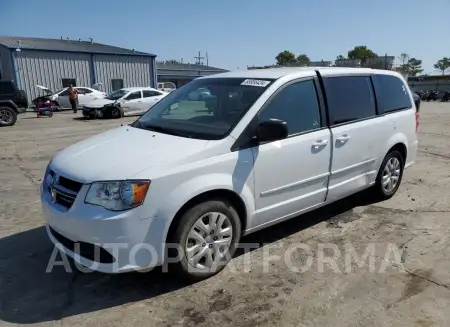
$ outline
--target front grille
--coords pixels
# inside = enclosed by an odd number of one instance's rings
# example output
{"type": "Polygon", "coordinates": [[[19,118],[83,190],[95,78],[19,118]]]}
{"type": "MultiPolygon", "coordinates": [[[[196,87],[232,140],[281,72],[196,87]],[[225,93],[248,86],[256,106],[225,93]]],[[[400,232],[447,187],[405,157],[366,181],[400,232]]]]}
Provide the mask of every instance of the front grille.
{"type": "Polygon", "coordinates": [[[67,189],[77,193],[79,192],[83,184],[69,179],[62,176],[60,176],[59,179],[59,185],[67,189]]]}
{"type": "Polygon", "coordinates": [[[69,209],[72,205],[76,198],[78,193],[80,190],[83,184],[64,177],[58,175],[55,181],[56,173],[50,170],[49,174],[53,177],[54,181],[52,185],[48,185],[48,190],[52,197],[52,201],[61,205],[69,209]]]}
{"type": "Polygon", "coordinates": [[[49,227],[50,231],[57,241],[63,245],[67,249],[81,256],[94,262],[109,264],[115,262],[115,259],[110,253],[100,246],[89,243],[83,242],[75,242],[65,237],[54,230],[53,228],[49,227]]]}

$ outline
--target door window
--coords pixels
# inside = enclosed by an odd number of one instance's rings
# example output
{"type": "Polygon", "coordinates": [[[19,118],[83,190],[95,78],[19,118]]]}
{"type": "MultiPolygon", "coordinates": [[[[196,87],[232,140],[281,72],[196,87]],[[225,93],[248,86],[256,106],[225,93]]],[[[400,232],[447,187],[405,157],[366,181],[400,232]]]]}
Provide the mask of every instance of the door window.
{"type": "Polygon", "coordinates": [[[406,86],[402,80],[395,76],[387,75],[375,75],[371,78],[373,78],[374,85],[378,106],[381,112],[390,112],[409,108],[413,107],[408,92],[408,86],[406,86]]]}
{"type": "MultiPolygon", "coordinates": [[[[83,90],[83,94],[89,94],[93,92],[91,89],[83,88],[81,88],[83,90]]],[[[78,88],[79,91],[81,89],[79,88],[78,88]]]]}
{"type": "Polygon", "coordinates": [[[130,93],[126,98],[126,100],[132,100],[139,99],[143,96],[141,96],[141,91],[137,91],[130,93]]]}
{"type": "Polygon", "coordinates": [[[324,78],[324,83],[329,110],[330,120],[330,125],[335,125],[372,117],[376,116],[376,107],[370,77],[368,76],[341,76],[339,77],[330,77],[324,78]]]}
{"type": "Polygon", "coordinates": [[[273,119],[283,120],[287,123],[289,135],[297,134],[313,130],[320,128],[320,112],[315,85],[312,79],[307,81],[297,82],[286,87],[279,92],[268,104],[259,115],[259,122],[273,119]]]}
{"type": "Polygon", "coordinates": [[[123,79],[111,79],[111,83],[112,91],[115,91],[123,88],[124,87],[123,84],[123,79]]]}
{"type": "Polygon", "coordinates": [[[143,90],[143,96],[144,98],[153,97],[161,95],[159,92],[148,90],[143,90]]]}
{"type": "Polygon", "coordinates": [[[71,85],[75,87],[76,85],[76,79],[70,78],[63,78],[62,80],[62,84],[63,88],[68,87],[71,85]]]}

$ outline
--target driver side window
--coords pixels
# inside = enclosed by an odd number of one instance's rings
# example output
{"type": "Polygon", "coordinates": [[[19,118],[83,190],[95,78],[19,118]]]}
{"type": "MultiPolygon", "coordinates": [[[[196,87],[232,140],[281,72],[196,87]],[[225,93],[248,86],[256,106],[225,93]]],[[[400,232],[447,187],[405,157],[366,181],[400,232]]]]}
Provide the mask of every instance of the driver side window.
{"type": "Polygon", "coordinates": [[[313,80],[308,80],[291,84],[281,90],[268,104],[258,116],[260,122],[272,119],[278,119],[286,122],[288,129],[288,135],[293,135],[310,131],[317,129],[321,127],[320,118],[320,110],[315,85],[313,80]]]}
{"type": "Polygon", "coordinates": [[[127,101],[131,100],[140,99],[142,97],[141,92],[142,91],[137,91],[130,93],[126,98],[127,101]]]}

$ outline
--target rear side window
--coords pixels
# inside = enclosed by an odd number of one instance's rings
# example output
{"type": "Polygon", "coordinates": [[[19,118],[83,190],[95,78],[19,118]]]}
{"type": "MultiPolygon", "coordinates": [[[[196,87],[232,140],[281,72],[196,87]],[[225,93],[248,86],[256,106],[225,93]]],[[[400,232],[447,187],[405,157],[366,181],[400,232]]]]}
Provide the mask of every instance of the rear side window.
{"type": "Polygon", "coordinates": [[[149,90],[143,90],[142,93],[143,91],[143,96],[144,98],[157,96],[161,95],[160,93],[155,91],[149,90]]]}
{"type": "Polygon", "coordinates": [[[330,120],[330,125],[335,125],[368,118],[376,116],[376,106],[370,78],[369,76],[340,76],[338,77],[330,77],[324,78],[324,83],[329,110],[330,120]]]}
{"type": "Polygon", "coordinates": [[[5,81],[4,82],[0,82],[0,94],[14,94],[15,92],[14,88],[11,82],[5,81]]]}
{"type": "Polygon", "coordinates": [[[409,108],[413,107],[408,93],[408,88],[401,79],[395,76],[385,75],[373,75],[373,79],[377,101],[380,112],[390,112],[409,108]]]}
{"type": "Polygon", "coordinates": [[[289,135],[297,134],[306,132],[320,128],[320,112],[314,81],[311,80],[294,83],[281,90],[268,104],[259,115],[259,121],[263,121],[272,119],[276,119],[284,121],[287,123],[289,135]]]}

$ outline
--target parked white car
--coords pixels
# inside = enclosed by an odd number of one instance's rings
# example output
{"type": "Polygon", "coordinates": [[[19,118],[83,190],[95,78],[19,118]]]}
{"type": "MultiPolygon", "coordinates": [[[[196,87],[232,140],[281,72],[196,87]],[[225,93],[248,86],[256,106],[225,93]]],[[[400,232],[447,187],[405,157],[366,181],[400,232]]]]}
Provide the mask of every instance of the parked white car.
{"type": "Polygon", "coordinates": [[[177,89],[176,85],[172,82],[161,82],[157,84],[157,86],[158,90],[169,93],[177,89]]]}
{"type": "MultiPolygon", "coordinates": [[[[47,98],[51,101],[55,101],[61,109],[68,108],[72,108],[69,99],[68,87],[64,88],[55,92],[44,86],[36,85],[36,87],[44,91],[45,95],[43,96],[47,98]]],[[[79,86],[75,87],[78,92],[78,103],[80,107],[87,103],[95,99],[100,98],[104,98],[106,95],[106,93],[90,87],[79,86]]],[[[33,102],[36,105],[40,98],[44,97],[39,97],[33,100],[33,102]]]]}
{"type": "Polygon", "coordinates": [[[115,91],[103,98],[99,98],[87,103],[83,107],[83,116],[87,118],[99,117],[98,118],[104,117],[119,118],[123,116],[141,115],[156,104],[160,100],[165,97],[168,93],[157,90],[153,88],[145,87],[133,87],[129,88],[125,88],[115,91]]]}
{"type": "Polygon", "coordinates": [[[219,272],[232,256],[242,236],[310,211],[368,188],[380,199],[391,198],[399,188],[405,168],[413,164],[418,146],[417,134],[418,118],[412,95],[403,76],[391,71],[353,68],[313,68],[309,67],[242,71],[219,74],[200,78],[171,93],[132,124],[113,129],[73,145],[57,153],[48,165],[41,187],[41,199],[49,237],[59,249],[83,265],[102,272],[115,273],[142,269],[166,263],[189,278],[202,279],[219,272]],[[210,92],[208,112],[206,101],[189,101],[189,93],[205,88],[210,92]],[[81,251],[75,256],[76,242],[82,242],[81,251]]]}

